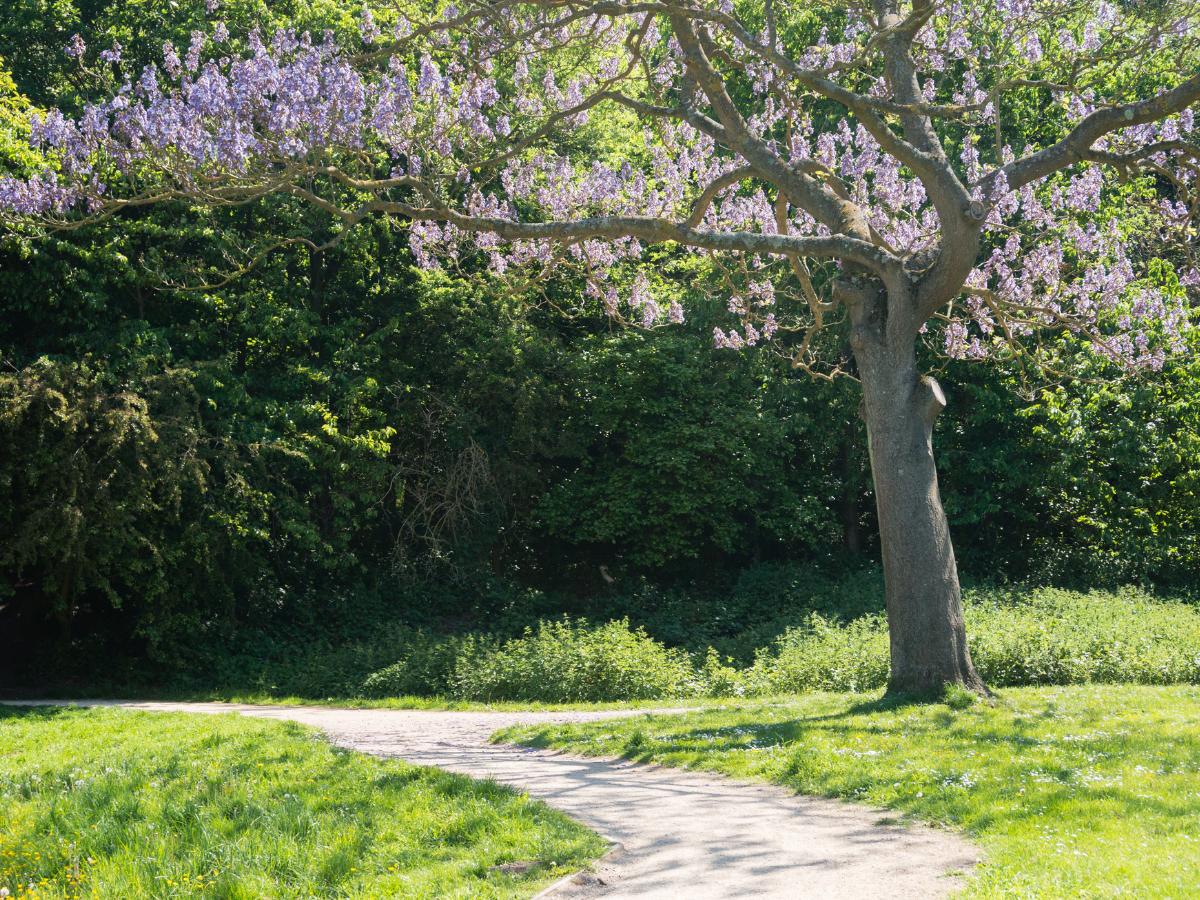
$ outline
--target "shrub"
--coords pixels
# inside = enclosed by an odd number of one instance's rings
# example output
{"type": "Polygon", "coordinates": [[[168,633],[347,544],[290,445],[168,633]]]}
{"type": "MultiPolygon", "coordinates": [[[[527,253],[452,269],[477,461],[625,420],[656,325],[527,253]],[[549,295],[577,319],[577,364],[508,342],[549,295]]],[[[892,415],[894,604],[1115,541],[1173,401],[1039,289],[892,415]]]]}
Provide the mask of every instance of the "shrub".
{"type": "MultiPolygon", "coordinates": [[[[320,618],[295,622],[287,631],[245,630],[223,644],[198,645],[193,659],[166,683],[172,690],[322,697],[446,696],[459,699],[562,702],[659,699],[686,696],[734,697],[820,690],[865,691],[885,685],[889,666],[886,622],[882,614],[870,612],[870,579],[865,575],[851,579],[840,589],[825,577],[794,578],[781,566],[736,603],[715,611],[705,640],[683,648],[666,645],[654,625],[632,626],[627,618],[596,625],[586,618],[548,619],[518,632],[513,623],[542,618],[544,596],[533,592],[489,618],[489,633],[443,634],[424,621],[420,627],[395,621],[398,603],[332,599],[320,618]],[[758,648],[748,666],[712,633],[735,622],[747,629],[729,640],[758,648]],[[781,592],[777,605],[771,605],[769,589],[773,583],[781,592]]],[[[971,650],[980,673],[991,686],[1097,683],[1200,683],[1200,608],[1193,604],[1160,599],[1137,589],[1084,593],[1048,588],[969,588],[964,603],[971,650]]],[[[671,616],[649,604],[652,599],[671,599],[670,610],[701,622],[701,608],[689,609],[683,596],[646,595],[645,617],[667,622],[671,616]]]]}
{"type": "Polygon", "coordinates": [[[643,629],[631,629],[626,619],[592,627],[585,619],[565,619],[540,622],[536,628],[527,628],[522,637],[499,644],[476,639],[464,643],[452,679],[452,694],[462,699],[561,702],[634,700],[681,696],[698,693],[702,687],[685,652],[668,648],[650,638],[643,629]]]}
{"type": "Polygon", "coordinates": [[[701,691],[707,696],[718,697],[743,696],[747,693],[747,681],[742,672],[733,667],[733,660],[728,657],[722,658],[714,648],[708,647],[700,672],[701,691]]]}
{"type": "MultiPolygon", "coordinates": [[[[830,620],[847,621],[883,610],[883,573],[859,560],[836,559],[818,563],[761,563],[748,567],[730,584],[720,579],[694,582],[666,589],[647,583],[593,599],[591,606],[578,612],[599,621],[627,616],[634,625],[644,626],[650,635],[670,646],[679,646],[702,656],[710,646],[742,667],[751,663],[759,651],[816,611],[830,620]]],[[[537,617],[545,616],[549,610],[541,608],[537,617]]]]}
{"type": "MultiPolygon", "coordinates": [[[[1193,605],[1156,599],[1136,589],[1087,593],[1047,588],[1032,590],[982,590],[969,592],[964,606],[972,657],[983,679],[995,687],[1038,684],[1125,683],[1200,683],[1200,612],[1193,605]]],[[[744,675],[752,693],[787,693],[814,690],[864,690],[884,686],[888,673],[888,645],[886,623],[882,616],[866,616],[840,626],[814,613],[802,627],[790,629],[770,649],[760,651],[754,664],[744,675]]]]}
{"type": "Polygon", "coordinates": [[[889,663],[886,624],[881,616],[865,616],[844,625],[839,625],[813,612],[802,627],[789,629],[770,649],[760,651],[753,665],[745,675],[753,693],[795,693],[814,690],[859,691],[878,687],[886,683],[889,663]]]}
{"type": "Polygon", "coordinates": [[[1122,682],[1152,684],[1200,682],[1200,612],[1193,605],[1156,599],[1138,589],[1083,593],[1046,588],[1019,595],[995,591],[973,598],[965,613],[973,658],[983,678],[995,685],[1101,683],[1122,682]]]}
{"type": "Polygon", "coordinates": [[[448,637],[434,637],[425,632],[414,632],[404,655],[395,662],[370,674],[362,683],[359,693],[367,698],[380,698],[407,695],[442,695],[449,691],[455,669],[464,646],[473,646],[470,638],[448,637]]]}
{"type": "Polygon", "coordinates": [[[191,675],[175,678],[173,686],[186,690],[218,690],[235,693],[247,692],[308,697],[388,696],[394,694],[442,694],[447,690],[460,639],[439,635],[393,622],[377,624],[368,634],[347,634],[335,627],[312,636],[310,631],[277,635],[254,630],[238,637],[223,653],[210,647],[200,661],[209,663],[200,677],[191,675]],[[399,663],[404,673],[403,680],[395,680],[392,688],[377,687],[367,694],[366,681],[372,674],[399,663]]]}

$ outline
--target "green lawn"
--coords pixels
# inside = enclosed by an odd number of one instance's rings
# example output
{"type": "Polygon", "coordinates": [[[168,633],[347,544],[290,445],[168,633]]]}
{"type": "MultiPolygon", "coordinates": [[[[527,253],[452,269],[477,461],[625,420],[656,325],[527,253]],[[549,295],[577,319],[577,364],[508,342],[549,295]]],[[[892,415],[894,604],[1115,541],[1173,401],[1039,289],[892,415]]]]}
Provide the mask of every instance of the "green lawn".
{"type": "Polygon", "coordinates": [[[548,882],[605,852],[602,839],[548,808],[504,788],[429,769],[338,750],[304,726],[239,717],[152,713],[110,709],[0,708],[0,886],[15,896],[132,898],[527,897],[548,882]],[[492,867],[508,863],[535,863],[530,871],[514,875],[492,867]]]}
{"type": "Polygon", "coordinates": [[[994,706],[898,705],[878,700],[878,695],[818,694],[679,716],[645,717],[568,726],[517,728],[503,733],[505,739],[594,755],[622,755],[641,761],[707,769],[784,784],[800,792],[847,798],[898,810],[918,820],[961,828],[975,839],[987,857],[965,894],[974,897],[1200,897],[1200,687],[1105,686],[1006,689],[994,706]]]}

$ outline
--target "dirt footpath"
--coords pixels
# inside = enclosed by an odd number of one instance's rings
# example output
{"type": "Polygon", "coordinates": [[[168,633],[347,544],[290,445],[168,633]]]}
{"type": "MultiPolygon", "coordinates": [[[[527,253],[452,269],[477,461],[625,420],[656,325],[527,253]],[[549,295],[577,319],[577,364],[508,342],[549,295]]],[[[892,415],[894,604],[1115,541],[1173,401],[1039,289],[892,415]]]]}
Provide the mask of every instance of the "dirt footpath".
{"type": "Polygon", "coordinates": [[[251,706],[219,703],[103,702],[135,709],[205,713],[234,712],[260,717],[291,720],[322,728],[336,744],[374,755],[396,757],[514,786],[589,825],[616,845],[613,852],[590,872],[558,884],[546,894],[556,897],[667,898],[921,898],[941,897],[953,892],[979,857],[975,848],[958,836],[937,830],[886,824],[884,812],[852,804],[792,795],[781,789],[668,768],[582,758],[487,743],[492,732],[510,725],[585,721],[630,716],[630,711],[544,712],[456,712],[251,706]]]}

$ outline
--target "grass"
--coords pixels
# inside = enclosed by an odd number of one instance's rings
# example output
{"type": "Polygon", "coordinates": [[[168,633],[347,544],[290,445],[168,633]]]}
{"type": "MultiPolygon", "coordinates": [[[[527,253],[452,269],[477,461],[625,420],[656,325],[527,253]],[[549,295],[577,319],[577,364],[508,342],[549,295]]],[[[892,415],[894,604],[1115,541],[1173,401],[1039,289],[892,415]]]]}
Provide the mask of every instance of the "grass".
{"type": "Polygon", "coordinates": [[[521,727],[501,732],[502,739],[592,755],[617,756],[777,782],[803,793],[845,798],[898,810],[912,819],[964,829],[983,850],[986,858],[964,893],[970,897],[1100,898],[1104,897],[1191,898],[1200,891],[1200,687],[1081,686],[1009,689],[992,706],[949,696],[945,704],[905,705],[879,699],[878,694],[819,694],[690,714],[549,727],[521,727]]]}
{"type": "Polygon", "coordinates": [[[0,708],[0,886],[16,897],[275,898],[333,897],[480,898],[527,897],[557,876],[578,868],[605,851],[603,839],[541,804],[500,786],[393,760],[382,760],[338,749],[300,725],[227,716],[202,716],[107,709],[0,708]],[[517,872],[496,867],[521,862],[517,872]]]}

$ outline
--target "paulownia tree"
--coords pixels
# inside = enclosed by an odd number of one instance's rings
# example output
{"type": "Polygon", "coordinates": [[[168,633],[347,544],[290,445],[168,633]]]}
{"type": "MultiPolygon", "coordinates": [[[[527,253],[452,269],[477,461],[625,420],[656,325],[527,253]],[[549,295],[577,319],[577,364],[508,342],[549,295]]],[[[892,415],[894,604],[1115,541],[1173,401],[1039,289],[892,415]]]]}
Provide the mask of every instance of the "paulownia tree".
{"type": "Polygon", "coordinates": [[[362,12],[359,35],[350,41],[285,32],[232,37],[222,23],[137,73],[126,75],[118,46],[93,55],[78,36],[66,50],[111,91],[72,117],[55,110],[34,116],[28,133],[48,167],[0,181],[0,207],[21,227],[70,228],[144,205],[177,200],[221,206],[287,194],[329,213],[338,235],[368,217],[389,216],[408,228],[410,249],[422,267],[466,260],[498,277],[524,276],[526,285],[568,271],[598,305],[647,327],[681,321],[685,310],[655,293],[641,261],[647,250],[704,257],[700,281],[729,300],[730,324],[713,335],[718,348],[769,343],[818,378],[845,374],[860,380],[885,569],[893,691],[929,691],[952,681],[983,692],[966,644],[955,558],[938,490],[931,437],[944,392],[917,364],[922,341],[954,357],[980,358],[1034,352],[1050,329],[1069,329],[1124,368],[1160,367],[1188,319],[1187,293],[1200,279],[1186,259],[1188,231],[1200,205],[1194,106],[1200,98],[1200,13],[1192,0],[993,0],[983,3],[937,0],[746,0],[414,0],[362,12]],[[1148,240],[1172,242],[1176,273],[1145,272],[1137,248],[1148,240]],[[620,141],[577,140],[585,129],[622,135],[620,141]]]}

